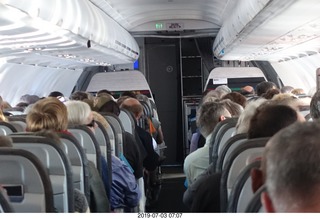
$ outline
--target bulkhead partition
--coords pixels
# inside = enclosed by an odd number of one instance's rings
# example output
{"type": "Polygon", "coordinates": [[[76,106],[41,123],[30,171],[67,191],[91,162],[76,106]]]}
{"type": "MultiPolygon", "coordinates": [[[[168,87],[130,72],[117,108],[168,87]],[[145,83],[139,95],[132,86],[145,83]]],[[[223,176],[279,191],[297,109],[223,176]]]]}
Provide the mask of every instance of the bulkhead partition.
{"type": "Polygon", "coordinates": [[[63,150],[61,146],[56,144],[53,140],[42,136],[12,134],[10,136],[13,141],[13,147],[19,149],[23,149],[28,151],[32,153],[38,157],[42,164],[48,171],[52,186],[54,197],[54,204],[58,212],[74,212],[74,194],[73,177],[71,165],[69,160],[66,154],[63,150]]]}
{"type": "MultiPolygon", "coordinates": [[[[2,186],[14,186],[16,191],[14,195],[10,199],[10,203],[12,206],[14,212],[27,213],[27,212],[34,213],[38,213],[55,212],[54,206],[52,185],[46,169],[38,158],[32,153],[25,150],[10,148],[0,148],[0,166],[3,167],[0,172],[0,181],[2,186]]],[[[11,196],[10,191],[7,195],[11,196]]]]}

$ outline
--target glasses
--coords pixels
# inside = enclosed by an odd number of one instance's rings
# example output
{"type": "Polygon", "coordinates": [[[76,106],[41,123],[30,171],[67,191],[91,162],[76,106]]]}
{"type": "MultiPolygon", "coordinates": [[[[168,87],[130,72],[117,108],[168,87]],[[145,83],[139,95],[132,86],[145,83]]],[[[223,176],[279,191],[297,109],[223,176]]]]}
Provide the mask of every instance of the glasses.
{"type": "Polygon", "coordinates": [[[91,128],[95,126],[95,122],[96,123],[94,119],[90,122],[91,123],[86,124],[86,126],[91,127],[91,128]]]}

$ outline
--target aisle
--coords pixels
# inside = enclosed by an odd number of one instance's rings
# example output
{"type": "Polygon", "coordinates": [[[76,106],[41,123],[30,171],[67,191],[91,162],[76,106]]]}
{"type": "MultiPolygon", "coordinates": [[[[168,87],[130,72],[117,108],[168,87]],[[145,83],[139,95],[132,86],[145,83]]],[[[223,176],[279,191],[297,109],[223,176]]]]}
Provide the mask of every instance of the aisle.
{"type": "Polygon", "coordinates": [[[147,212],[189,212],[186,206],[183,205],[182,200],[183,194],[185,190],[184,183],[185,178],[181,166],[175,166],[173,167],[162,167],[162,180],[161,189],[159,186],[160,191],[158,201],[154,204],[146,209],[147,212]]]}

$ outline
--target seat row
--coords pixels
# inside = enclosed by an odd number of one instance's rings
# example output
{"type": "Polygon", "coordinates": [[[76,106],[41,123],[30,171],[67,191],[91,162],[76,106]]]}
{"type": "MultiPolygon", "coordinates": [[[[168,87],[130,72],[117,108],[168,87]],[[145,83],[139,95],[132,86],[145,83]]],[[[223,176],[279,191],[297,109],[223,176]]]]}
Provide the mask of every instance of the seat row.
{"type": "Polygon", "coordinates": [[[122,123],[117,116],[112,114],[104,115],[110,125],[109,129],[105,129],[101,123],[97,122],[98,126],[94,134],[85,126],[68,127],[68,131],[73,134],[73,136],[63,133],[59,133],[59,137],[63,144],[63,148],[57,147],[52,139],[41,136],[35,136],[31,133],[24,132],[25,128],[25,116],[13,116],[9,117],[9,123],[0,123],[0,135],[7,135],[11,137],[13,141],[13,148],[1,148],[1,165],[8,167],[5,171],[1,171],[0,176],[0,184],[4,185],[8,188],[15,188],[21,196],[19,200],[12,198],[11,192],[9,195],[12,208],[15,212],[74,212],[73,193],[73,188],[77,188],[86,195],[88,202],[90,199],[88,161],[92,162],[100,173],[101,172],[100,161],[100,153],[107,158],[110,186],[112,181],[111,159],[111,155],[120,157],[123,152],[123,137],[124,129],[122,123]],[[43,172],[36,174],[35,168],[31,168],[19,162],[27,162],[25,157],[32,157],[33,154],[37,161],[28,161],[31,165],[28,166],[36,166],[32,163],[38,163],[37,166],[42,166],[43,172]],[[44,173],[49,177],[49,183],[40,182],[43,177],[39,177],[44,173]],[[37,187],[35,180],[38,178],[34,175],[38,175],[39,181],[37,187]],[[34,172],[29,174],[29,169],[34,172]],[[35,188],[41,190],[35,192],[35,188]],[[12,158],[17,156],[22,158],[12,158]],[[52,199],[52,201],[43,201],[52,199]],[[10,157],[7,153],[12,154],[10,157]],[[29,178],[28,176],[34,176],[29,178]]]}

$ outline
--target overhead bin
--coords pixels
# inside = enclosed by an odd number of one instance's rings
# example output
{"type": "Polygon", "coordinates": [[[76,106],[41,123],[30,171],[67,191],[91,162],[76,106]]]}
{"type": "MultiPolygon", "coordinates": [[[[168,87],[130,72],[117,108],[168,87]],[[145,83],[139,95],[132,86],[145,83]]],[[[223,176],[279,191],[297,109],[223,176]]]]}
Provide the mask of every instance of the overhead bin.
{"type": "Polygon", "coordinates": [[[228,18],[224,22],[214,42],[213,47],[214,56],[223,60],[240,60],[244,61],[255,60],[259,60],[278,61],[293,57],[298,58],[310,54],[310,52],[318,53],[319,48],[320,26],[320,18],[319,14],[320,2],[317,0],[263,0],[259,1],[252,0],[248,1],[240,1],[228,18]]]}
{"type": "Polygon", "coordinates": [[[52,67],[74,68],[93,65],[107,65],[128,63],[132,63],[139,58],[139,48],[134,38],[122,27],[111,18],[89,1],[85,0],[48,0],[44,1],[32,0],[27,1],[15,0],[2,0],[0,3],[0,60],[9,62],[27,64],[37,64],[52,67]]]}

